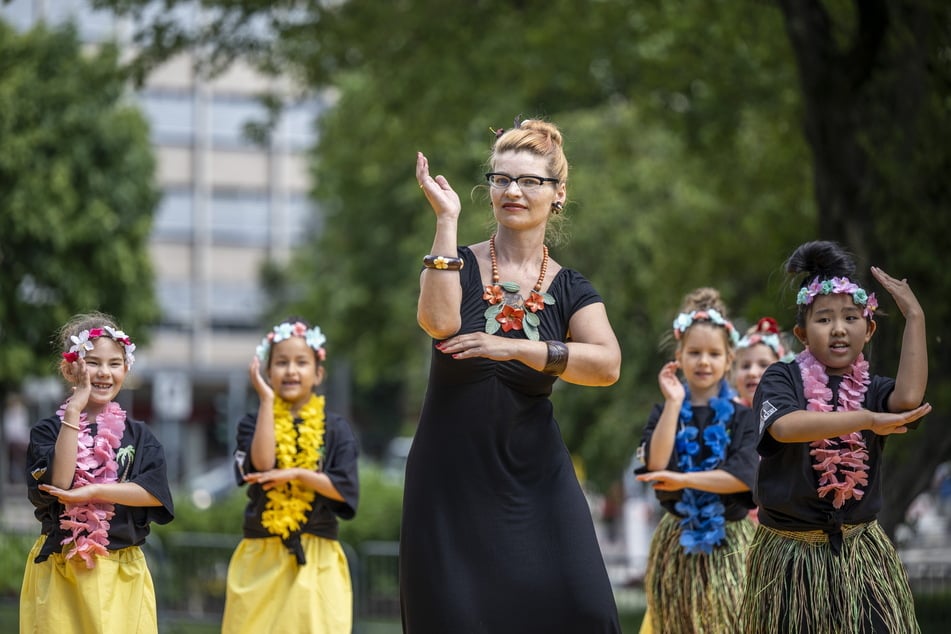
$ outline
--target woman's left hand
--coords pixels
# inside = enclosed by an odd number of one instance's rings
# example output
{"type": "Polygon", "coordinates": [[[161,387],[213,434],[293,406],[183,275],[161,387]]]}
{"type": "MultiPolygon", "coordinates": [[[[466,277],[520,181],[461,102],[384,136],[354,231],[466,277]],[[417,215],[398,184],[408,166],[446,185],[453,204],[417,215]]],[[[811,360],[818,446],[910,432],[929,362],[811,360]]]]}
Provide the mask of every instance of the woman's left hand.
{"type": "Polygon", "coordinates": [[[516,349],[515,340],[479,332],[454,336],[436,344],[436,348],[445,354],[449,354],[455,359],[463,359],[479,357],[500,361],[504,361],[514,359],[516,355],[516,349]]]}

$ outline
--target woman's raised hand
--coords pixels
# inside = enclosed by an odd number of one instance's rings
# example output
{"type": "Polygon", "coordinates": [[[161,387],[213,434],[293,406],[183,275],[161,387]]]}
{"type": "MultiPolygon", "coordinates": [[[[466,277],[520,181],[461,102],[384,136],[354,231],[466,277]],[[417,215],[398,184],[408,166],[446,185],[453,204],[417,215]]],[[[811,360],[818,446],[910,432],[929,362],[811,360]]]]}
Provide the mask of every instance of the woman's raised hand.
{"type": "Polygon", "coordinates": [[[416,174],[417,180],[426,197],[436,214],[437,218],[444,218],[449,219],[458,218],[461,212],[461,202],[458,194],[454,191],[445,177],[438,175],[434,178],[430,177],[428,159],[419,151],[417,155],[416,174]]]}

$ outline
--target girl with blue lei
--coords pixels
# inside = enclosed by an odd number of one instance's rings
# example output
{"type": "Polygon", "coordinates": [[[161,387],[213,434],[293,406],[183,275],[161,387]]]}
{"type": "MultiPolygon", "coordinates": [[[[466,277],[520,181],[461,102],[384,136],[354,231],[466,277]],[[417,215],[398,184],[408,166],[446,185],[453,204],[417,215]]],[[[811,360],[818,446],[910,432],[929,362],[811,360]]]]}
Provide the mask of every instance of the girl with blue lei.
{"type": "Polygon", "coordinates": [[[685,297],[682,311],[673,322],[674,360],[664,365],[657,380],[665,402],[655,405],[648,419],[640,450],[645,467],[636,470],[638,480],[651,483],[665,512],[652,538],[645,583],[648,606],[641,632],[690,633],[736,633],[736,615],[744,582],[746,551],[755,529],[747,514],[754,507],[751,491],[757,463],[755,445],[758,431],[750,409],[737,402],[727,380],[739,335],[726,315],[718,290],[700,287],[685,297]]]}

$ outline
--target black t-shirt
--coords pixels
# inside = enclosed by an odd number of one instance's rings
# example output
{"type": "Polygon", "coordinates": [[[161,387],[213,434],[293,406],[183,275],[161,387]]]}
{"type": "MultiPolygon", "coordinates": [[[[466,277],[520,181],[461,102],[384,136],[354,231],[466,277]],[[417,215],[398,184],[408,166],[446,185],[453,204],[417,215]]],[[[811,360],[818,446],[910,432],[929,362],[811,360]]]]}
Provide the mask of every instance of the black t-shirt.
{"type": "MultiPolygon", "coordinates": [[[[715,468],[725,471],[736,477],[752,489],[755,477],[757,458],[755,446],[757,440],[756,425],[751,409],[741,404],[735,404],[734,416],[725,424],[731,440],[724,461],[715,468]]],[[[724,517],[728,522],[743,519],[754,506],[751,490],[743,492],[719,495],[725,507],[724,517]]],[[[644,462],[648,462],[650,442],[663,409],[663,405],[655,404],[643,434],[642,442],[645,449],[644,462]]],[[[708,406],[693,406],[694,417],[692,423],[699,429],[701,439],[705,428],[713,424],[713,410],[708,406]]],[[[675,506],[682,496],[682,491],[655,490],[655,495],[665,510],[678,516],[675,506]]],[[[676,451],[672,451],[666,470],[681,472],[678,462],[676,451]]],[[[709,450],[701,441],[701,451],[697,458],[697,463],[711,455],[709,450]]],[[[634,471],[639,474],[649,472],[645,467],[634,471]]]]}
{"type": "MultiPolygon", "coordinates": [[[[327,475],[344,500],[340,502],[316,494],[306,522],[301,528],[301,532],[336,540],[338,536],[338,518],[349,519],[354,517],[358,505],[359,493],[358,466],[358,444],[350,426],[344,418],[330,412],[325,412],[324,451],[319,470],[327,475]]],[[[248,538],[274,537],[260,522],[267,502],[266,492],[260,484],[251,484],[248,488],[249,501],[246,507],[243,526],[244,536],[248,538]]],[[[236,481],[240,485],[245,484],[240,472],[249,473],[256,471],[251,463],[250,450],[256,424],[256,414],[250,413],[242,418],[238,425],[235,470],[236,481]]]]}
{"type": "MultiPolygon", "coordinates": [[[[761,458],[755,491],[755,497],[760,508],[758,516],[761,523],[770,527],[787,530],[823,530],[835,533],[842,524],[864,523],[875,519],[882,506],[882,454],[887,436],[879,436],[868,430],[861,432],[868,449],[868,486],[861,487],[864,492],[861,499],[848,499],[840,509],[834,509],[831,495],[820,498],[817,492],[819,473],[813,467],[810,443],[783,443],[776,440],[768,431],[771,424],[788,413],[807,409],[800,367],[797,362],[773,364],[766,370],[756,390],[753,410],[759,413],[760,440],[757,448],[761,458]]],[[[863,403],[865,409],[878,412],[887,411],[887,400],[894,388],[894,379],[872,375],[863,403]]],[[[838,391],[842,376],[829,376],[829,385],[833,394],[832,403],[838,408],[838,391]]]]}
{"type": "MultiPolygon", "coordinates": [[[[115,515],[109,522],[107,550],[116,550],[135,545],[142,545],[150,531],[150,523],[166,524],[174,518],[174,505],[167,478],[164,450],[148,426],[142,422],[126,419],[120,448],[116,458],[120,471],[117,482],[134,482],[158,499],[161,505],[153,507],[138,507],[114,504],[115,515]]],[[[63,551],[62,541],[69,535],[59,524],[65,507],[57,498],[39,489],[39,484],[50,484],[57,440],[61,423],[58,415],[41,420],[33,426],[27,456],[28,496],[35,508],[35,516],[42,524],[42,533],[48,536],[35,562],[45,561],[51,553],[63,551]]]]}

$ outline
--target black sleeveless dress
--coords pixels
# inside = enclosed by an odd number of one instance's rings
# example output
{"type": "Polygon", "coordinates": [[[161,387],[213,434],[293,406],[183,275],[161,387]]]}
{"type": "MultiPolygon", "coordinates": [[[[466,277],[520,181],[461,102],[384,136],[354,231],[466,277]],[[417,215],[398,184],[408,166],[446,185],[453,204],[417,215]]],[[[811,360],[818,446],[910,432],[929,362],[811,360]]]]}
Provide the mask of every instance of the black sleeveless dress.
{"type": "MultiPolygon", "coordinates": [[[[500,362],[484,359],[457,360],[434,349],[427,394],[406,467],[400,550],[400,587],[403,630],[405,634],[447,634],[620,633],[615,602],[595,533],[592,518],[548,400],[555,379],[515,361],[500,362]]],[[[584,306],[602,301],[590,283],[574,270],[560,269],[548,291],[557,301],[539,312],[541,340],[565,340],[570,316],[584,306]]],[[[463,246],[458,253],[466,262],[460,274],[463,289],[461,334],[484,330],[486,308],[478,264],[470,250],[463,246]]],[[[499,336],[525,337],[521,331],[500,332],[499,336]]]]}

